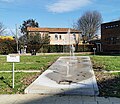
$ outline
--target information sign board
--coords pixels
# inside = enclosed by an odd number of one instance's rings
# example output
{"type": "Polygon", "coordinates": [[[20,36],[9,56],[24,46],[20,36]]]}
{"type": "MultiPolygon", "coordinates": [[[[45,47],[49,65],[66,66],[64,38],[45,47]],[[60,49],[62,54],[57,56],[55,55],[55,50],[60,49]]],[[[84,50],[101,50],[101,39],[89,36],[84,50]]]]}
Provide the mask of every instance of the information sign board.
{"type": "Polygon", "coordinates": [[[17,56],[7,55],[7,62],[20,62],[20,56],[17,56]]]}

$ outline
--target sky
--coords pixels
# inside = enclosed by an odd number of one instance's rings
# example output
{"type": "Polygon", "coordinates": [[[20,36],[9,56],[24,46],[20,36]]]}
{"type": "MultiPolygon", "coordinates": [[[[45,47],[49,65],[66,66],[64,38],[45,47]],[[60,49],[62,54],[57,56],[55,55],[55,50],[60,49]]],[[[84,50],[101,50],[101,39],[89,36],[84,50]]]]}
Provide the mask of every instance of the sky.
{"type": "Polygon", "coordinates": [[[6,28],[6,29],[10,30],[15,29],[15,25],[17,24],[18,28],[23,22],[24,21],[30,19],[34,19],[38,22],[40,27],[51,27],[62,28],[60,27],[67,28],[71,28],[76,21],[87,11],[92,11],[96,10],[101,13],[103,20],[103,22],[109,22],[120,18],[120,0],[0,0],[0,22],[2,22],[6,28]]]}

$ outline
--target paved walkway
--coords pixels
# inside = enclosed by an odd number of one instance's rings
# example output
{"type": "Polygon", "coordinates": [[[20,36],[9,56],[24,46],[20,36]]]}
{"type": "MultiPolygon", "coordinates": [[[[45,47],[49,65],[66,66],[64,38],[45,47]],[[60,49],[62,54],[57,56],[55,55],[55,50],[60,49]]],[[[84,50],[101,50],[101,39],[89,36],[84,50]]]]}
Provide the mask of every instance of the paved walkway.
{"type": "Polygon", "coordinates": [[[107,98],[102,97],[98,97],[82,96],[74,96],[76,95],[71,96],[55,95],[48,95],[32,94],[17,94],[13,95],[0,95],[0,104],[120,104],[120,98],[111,97],[107,98]]]}

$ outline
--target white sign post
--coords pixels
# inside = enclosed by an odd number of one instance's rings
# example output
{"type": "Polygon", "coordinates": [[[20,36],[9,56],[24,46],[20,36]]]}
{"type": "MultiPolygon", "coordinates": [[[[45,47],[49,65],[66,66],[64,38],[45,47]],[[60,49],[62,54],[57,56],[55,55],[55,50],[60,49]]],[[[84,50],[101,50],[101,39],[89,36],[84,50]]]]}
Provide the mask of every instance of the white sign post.
{"type": "Polygon", "coordinates": [[[13,63],[13,68],[12,72],[13,78],[12,77],[13,83],[13,89],[14,87],[14,78],[15,80],[14,75],[14,61],[13,63]]]}
{"type": "Polygon", "coordinates": [[[7,62],[12,62],[13,64],[12,71],[13,79],[12,77],[13,82],[13,86],[12,86],[14,89],[14,79],[15,81],[14,74],[14,63],[16,62],[20,62],[20,56],[16,56],[10,55],[12,56],[8,55],[7,56],[7,62]]]}

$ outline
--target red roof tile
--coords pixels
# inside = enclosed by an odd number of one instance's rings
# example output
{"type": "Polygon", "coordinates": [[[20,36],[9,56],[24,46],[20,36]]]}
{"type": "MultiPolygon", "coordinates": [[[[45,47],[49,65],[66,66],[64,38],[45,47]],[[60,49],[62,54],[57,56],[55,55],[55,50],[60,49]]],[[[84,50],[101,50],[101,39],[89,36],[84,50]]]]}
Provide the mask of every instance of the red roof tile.
{"type": "MultiPolygon", "coordinates": [[[[36,28],[30,27],[29,28],[28,26],[27,31],[40,32],[55,32],[53,33],[58,32],[66,32],[67,33],[69,28],[38,28],[34,27],[36,28]]],[[[75,32],[80,33],[80,31],[74,29],[70,29],[70,32],[75,32]]]]}

